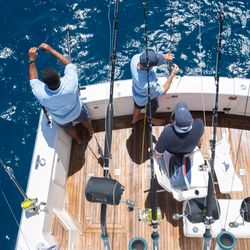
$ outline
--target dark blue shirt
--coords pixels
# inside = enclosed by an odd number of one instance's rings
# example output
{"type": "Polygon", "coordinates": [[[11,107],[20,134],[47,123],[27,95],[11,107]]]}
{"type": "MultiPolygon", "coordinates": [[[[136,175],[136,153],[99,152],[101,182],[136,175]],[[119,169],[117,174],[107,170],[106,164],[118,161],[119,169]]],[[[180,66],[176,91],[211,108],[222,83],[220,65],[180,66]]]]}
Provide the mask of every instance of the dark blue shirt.
{"type": "Polygon", "coordinates": [[[159,153],[164,153],[164,151],[168,151],[169,153],[176,154],[184,154],[191,153],[195,148],[199,142],[200,139],[204,132],[204,127],[203,123],[201,119],[194,119],[193,122],[192,128],[189,132],[185,133],[180,133],[176,132],[173,124],[167,125],[162,132],[160,136],[156,145],[155,150],[159,153]]]}

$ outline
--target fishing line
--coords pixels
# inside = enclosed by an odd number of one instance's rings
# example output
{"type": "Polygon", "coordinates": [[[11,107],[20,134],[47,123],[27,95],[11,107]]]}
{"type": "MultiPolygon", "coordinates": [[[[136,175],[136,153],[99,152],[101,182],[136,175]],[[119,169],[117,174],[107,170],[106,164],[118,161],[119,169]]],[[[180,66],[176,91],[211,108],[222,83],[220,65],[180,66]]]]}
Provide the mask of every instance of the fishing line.
{"type": "Polygon", "coordinates": [[[0,157],[0,163],[6,172],[17,188],[23,197],[24,199],[28,199],[28,197],[18,182],[15,177],[13,173],[11,168],[4,164],[4,163],[0,157]]]}
{"type": "Polygon", "coordinates": [[[156,184],[157,182],[154,170],[153,148],[153,144],[152,125],[152,119],[151,98],[150,89],[149,72],[149,68],[148,47],[148,41],[147,20],[147,5],[146,0],[142,0],[142,3],[144,15],[144,35],[146,51],[147,73],[147,83],[148,81],[147,87],[148,93],[147,91],[148,102],[147,107],[148,105],[148,124],[149,128],[150,148],[150,164],[151,170],[150,191],[150,202],[152,214],[150,226],[152,227],[152,231],[151,238],[153,242],[153,248],[154,250],[158,249],[158,243],[159,239],[158,226],[159,222],[158,220],[157,201],[156,184]]]}
{"type": "Polygon", "coordinates": [[[203,235],[203,243],[204,249],[210,249],[212,235],[211,234],[211,224],[214,223],[213,212],[213,205],[212,207],[214,196],[214,167],[215,157],[216,137],[218,117],[218,109],[219,87],[220,72],[221,58],[221,49],[222,35],[224,15],[222,7],[221,7],[219,11],[219,33],[218,31],[219,36],[217,42],[216,64],[215,81],[216,89],[215,100],[215,104],[212,112],[213,114],[212,124],[213,130],[213,137],[211,141],[210,140],[211,151],[210,168],[211,168],[208,172],[208,191],[206,199],[206,213],[204,221],[205,229],[205,231],[203,235]]]}
{"type": "MultiPolygon", "coordinates": [[[[70,42],[70,38],[69,29],[70,31],[69,25],[66,30],[67,30],[67,38],[66,36],[67,41],[68,55],[68,56],[71,62],[71,51],[70,42]]],[[[48,125],[51,125],[52,124],[52,120],[49,115],[47,108],[45,106],[41,105],[41,107],[47,120],[48,125]]],[[[78,80],[78,90],[80,96],[80,85],[78,80]]],[[[47,40],[49,36],[49,35],[48,35],[45,40],[44,42],[45,44],[47,40]]],[[[37,54],[40,49],[38,46],[37,50],[37,54]]]]}
{"type": "MultiPolygon", "coordinates": [[[[27,36],[29,33],[25,28],[20,22],[16,16],[17,15],[14,15],[12,11],[2,2],[4,1],[0,1],[0,4],[1,2],[4,9],[5,7],[5,9],[16,23],[18,25],[21,31],[22,30],[25,34],[28,34],[24,36],[27,36]]],[[[26,39],[29,44],[30,42],[30,46],[34,47],[34,44],[38,44],[37,43],[32,35],[29,36],[30,39],[26,39]]],[[[16,41],[17,40],[16,37],[13,36],[9,31],[8,26],[7,28],[8,32],[11,37],[12,37],[12,41],[16,41]]],[[[43,59],[48,62],[48,61],[44,55],[42,54],[43,59]]],[[[47,35],[45,39],[46,42],[49,37],[49,35],[47,35]]],[[[23,66],[25,70],[24,72],[28,70],[26,68],[23,64],[23,66]]],[[[5,18],[6,25],[7,27],[7,22],[5,18]]]]}
{"type": "MultiPolygon", "coordinates": [[[[27,35],[28,33],[24,27],[19,21],[16,16],[17,15],[14,15],[12,11],[5,5],[3,1],[0,1],[0,2],[5,9],[13,19],[17,24],[19,26],[20,30],[23,30],[27,35]]],[[[31,45],[32,44],[31,41],[32,40],[28,40],[28,43],[29,41],[31,45]]],[[[16,40],[15,38],[14,42],[16,40]]]]}
{"type": "Polygon", "coordinates": [[[202,46],[202,39],[201,22],[201,0],[199,0],[199,10],[198,12],[199,20],[198,33],[199,31],[198,37],[199,57],[198,56],[199,62],[199,72],[201,83],[202,95],[202,99],[203,117],[203,121],[205,128],[206,126],[206,116],[205,105],[204,92],[203,85],[203,81],[202,60],[202,50],[201,52],[202,46]]]}
{"type": "Polygon", "coordinates": [[[143,119],[143,130],[142,141],[141,156],[141,163],[143,163],[144,159],[144,154],[145,140],[146,123],[146,111],[143,119]]]}
{"type": "MultiPolygon", "coordinates": [[[[173,1],[170,1],[170,11],[169,32],[169,49],[170,49],[169,53],[173,53],[174,49],[174,14],[175,12],[174,5],[173,1]]],[[[176,76],[175,80],[179,80],[178,81],[175,87],[173,87],[173,82],[170,87],[171,88],[173,88],[173,93],[171,97],[172,99],[172,107],[174,108],[176,104],[175,99],[176,101],[176,97],[178,97],[177,90],[181,81],[181,77],[177,78],[176,76]]],[[[170,76],[173,68],[173,60],[171,60],[167,62],[167,68],[170,76]]],[[[172,115],[169,118],[169,123],[173,122],[171,120],[172,115]]],[[[171,110],[173,115],[173,111],[175,110],[171,110]]]]}
{"type": "MultiPolygon", "coordinates": [[[[170,7],[170,16],[171,14],[170,23],[170,30],[169,28],[170,32],[169,31],[170,35],[169,33],[170,39],[169,40],[170,46],[170,53],[173,53],[174,48],[173,43],[173,32],[174,34],[173,29],[174,25],[173,24],[173,11],[174,13],[173,6],[173,1],[169,1],[171,2],[170,7]]],[[[173,67],[173,63],[171,59],[169,62],[168,60],[168,62],[167,68],[169,72],[169,76],[171,74],[173,67]]]]}
{"type": "MultiPolygon", "coordinates": [[[[236,158],[234,164],[234,166],[237,166],[240,152],[240,148],[243,134],[243,129],[241,129],[240,132],[239,140],[238,142],[236,154],[236,158]]],[[[246,116],[248,103],[249,99],[250,89],[250,85],[249,83],[247,97],[244,109],[244,112],[243,117],[246,116]]],[[[226,220],[229,212],[229,208],[231,200],[230,198],[228,201],[226,216],[225,219],[224,229],[226,226],[226,220]]],[[[235,170],[234,173],[231,184],[231,191],[232,193],[234,180],[236,174],[235,170]]]]}
{"type": "Polygon", "coordinates": [[[22,230],[18,221],[16,217],[12,208],[11,207],[10,203],[8,201],[7,197],[5,195],[3,190],[1,188],[1,192],[8,207],[14,219],[14,220],[18,227],[21,233],[25,243],[26,243],[26,246],[30,249],[29,245],[27,241],[28,237],[27,238],[26,240],[26,236],[22,230]]]}
{"type": "MultiPolygon", "coordinates": [[[[109,54],[110,56],[111,54],[112,48],[112,44],[113,36],[111,26],[112,25],[111,22],[110,18],[111,6],[111,0],[109,1],[108,10],[108,22],[109,26],[108,24],[109,30],[109,38],[110,36],[109,45],[109,54]]],[[[109,56],[109,65],[111,65],[111,57],[109,56]]],[[[110,75],[108,71],[108,75],[107,77],[109,80],[110,75]]]]}
{"type": "Polygon", "coordinates": [[[102,149],[99,143],[95,134],[94,132],[93,135],[95,139],[98,149],[98,153],[103,160],[104,158],[104,154],[102,149]]]}
{"type": "MultiPolygon", "coordinates": [[[[114,17],[113,32],[113,38],[111,58],[110,77],[110,85],[109,102],[107,108],[105,123],[105,129],[104,156],[103,173],[103,177],[102,181],[111,179],[109,177],[109,163],[111,155],[112,136],[113,124],[113,93],[115,73],[116,52],[116,48],[118,25],[118,16],[119,4],[119,0],[116,0],[114,8],[114,13],[115,13],[114,17]]],[[[104,249],[110,249],[109,236],[107,230],[106,213],[107,215],[107,203],[101,203],[101,211],[100,215],[101,225],[101,237],[103,241],[104,245],[104,249]]],[[[121,192],[123,192],[124,188],[119,184],[121,188],[121,192]]]]}
{"type": "Polygon", "coordinates": [[[66,29],[67,33],[67,42],[68,56],[71,61],[72,57],[71,59],[71,53],[70,38],[70,29],[69,24],[66,29]]]}

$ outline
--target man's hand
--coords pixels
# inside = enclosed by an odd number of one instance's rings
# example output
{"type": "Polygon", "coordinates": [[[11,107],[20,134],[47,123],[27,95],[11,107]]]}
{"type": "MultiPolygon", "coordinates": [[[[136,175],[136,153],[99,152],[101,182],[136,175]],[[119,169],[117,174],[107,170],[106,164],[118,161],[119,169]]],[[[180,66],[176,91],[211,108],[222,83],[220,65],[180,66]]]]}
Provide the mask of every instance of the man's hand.
{"type": "Polygon", "coordinates": [[[164,55],[163,53],[163,57],[165,58],[165,60],[171,61],[175,58],[174,54],[170,53],[164,55]]]}
{"type": "Polygon", "coordinates": [[[175,76],[179,71],[179,67],[175,64],[173,64],[173,68],[170,75],[169,76],[167,80],[164,84],[163,86],[164,92],[165,93],[167,92],[170,86],[172,81],[175,76]]]}
{"type": "Polygon", "coordinates": [[[39,48],[45,51],[46,52],[50,53],[52,49],[53,48],[49,45],[45,43],[41,43],[43,44],[40,44],[39,48]]]}
{"type": "Polygon", "coordinates": [[[38,48],[36,47],[31,47],[29,50],[29,61],[35,61],[37,57],[38,48]]]}
{"type": "Polygon", "coordinates": [[[179,71],[179,69],[178,65],[174,64],[173,63],[173,68],[171,74],[172,74],[176,75],[179,71]]]}
{"type": "Polygon", "coordinates": [[[64,56],[60,53],[54,49],[49,45],[45,43],[41,43],[43,44],[40,44],[39,48],[46,52],[47,52],[54,56],[64,65],[66,65],[70,63],[71,62],[69,58],[68,60],[68,58],[64,56]]]}

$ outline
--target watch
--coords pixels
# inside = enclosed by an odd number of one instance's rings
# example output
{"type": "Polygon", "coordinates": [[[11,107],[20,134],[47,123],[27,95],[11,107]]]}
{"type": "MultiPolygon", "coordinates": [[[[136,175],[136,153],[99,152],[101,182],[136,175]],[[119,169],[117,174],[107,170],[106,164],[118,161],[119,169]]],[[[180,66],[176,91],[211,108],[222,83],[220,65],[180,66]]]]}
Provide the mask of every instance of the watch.
{"type": "Polygon", "coordinates": [[[29,64],[31,64],[35,62],[35,60],[29,60],[29,64]]]}

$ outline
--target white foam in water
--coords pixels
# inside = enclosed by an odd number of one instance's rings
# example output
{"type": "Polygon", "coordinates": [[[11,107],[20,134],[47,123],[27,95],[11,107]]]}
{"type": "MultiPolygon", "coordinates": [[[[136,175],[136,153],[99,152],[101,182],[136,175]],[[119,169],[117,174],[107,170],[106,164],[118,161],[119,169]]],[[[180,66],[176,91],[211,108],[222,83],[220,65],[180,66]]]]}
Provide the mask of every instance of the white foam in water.
{"type": "Polygon", "coordinates": [[[12,121],[12,120],[11,116],[15,114],[16,110],[16,108],[17,107],[13,106],[9,108],[1,114],[0,113],[0,118],[10,121],[12,121]]]}
{"type": "MultiPolygon", "coordinates": [[[[92,84],[109,80],[110,40],[110,32],[108,24],[108,5],[110,1],[60,1],[52,1],[19,1],[14,14],[11,1],[5,1],[5,5],[10,11],[3,12],[3,20],[4,33],[0,46],[0,83],[1,103],[0,118],[10,122],[16,126],[9,126],[9,122],[3,121],[3,133],[16,136],[18,140],[15,144],[7,141],[2,144],[2,154],[8,160],[18,178],[21,172],[25,178],[27,177],[37,124],[39,106],[32,95],[27,76],[28,70],[28,48],[45,41],[67,54],[66,29],[70,25],[70,40],[72,60],[79,66],[79,77],[81,85],[92,84]],[[28,20],[36,20],[34,25],[28,20]],[[13,127],[18,129],[13,131],[13,127]]],[[[149,47],[153,48],[164,53],[170,50],[175,54],[174,63],[178,64],[181,70],[179,75],[198,75],[202,69],[202,75],[214,75],[215,71],[216,43],[218,32],[218,1],[180,1],[175,0],[171,1],[147,1],[148,7],[148,23],[149,47]]],[[[219,3],[223,4],[225,15],[223,39],[221,76],[234,77],[249,77],[249,66],[250,40],[247,27],[249,16],[248,0],[230,1],[224,0],[219,3]]],[[[123,1],[119,10],[119,17],[117,37],[117,52],[116,75],[117,79],[129,79],[131,76],[129,64],[133,55],[142,52],[145,48],[143,17],[143,7],[135,1],[123,1]]],[[[5,228],[0,233],[0,247],[4,245],[7,249],[17,237],[5,228]]],[[[6,209],[2,209],[1,222],[15,227],[10,212],[6,209]]],[[[39,66],[45,66],[49,61],[50,57],[39,53],[39,66]]],[[[243,166],[239,173],[241,177],[246,173],[243,166]]],[[[110,21],[112,27],[114,14],[111,10],[110,21]]],[[[20,207],[14,207],[16,214],[20,213],[20,207]]],[[[241,85],[242,90],[248,87],[241,85]]],[[[164,72],[164,67],[158,71],[164,72]]],[[[147,168],[148,172],[150,177],[150,168],[147,168]]],[[[107,94],[109,89],[107,85],[107,94]]]]}
{"type": "Polygon", "coordinates": [[[13,51],[9,48],[6,47],[1,50],[0,51],[0,58],[6,59],[7,58],[12,56],[13,55],[13,51]]]}

